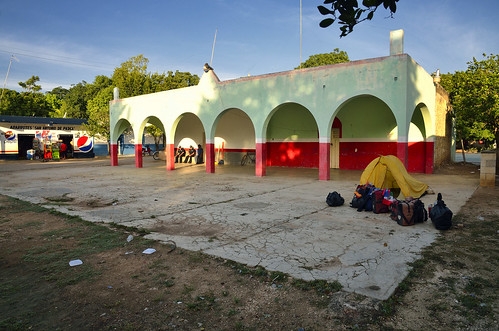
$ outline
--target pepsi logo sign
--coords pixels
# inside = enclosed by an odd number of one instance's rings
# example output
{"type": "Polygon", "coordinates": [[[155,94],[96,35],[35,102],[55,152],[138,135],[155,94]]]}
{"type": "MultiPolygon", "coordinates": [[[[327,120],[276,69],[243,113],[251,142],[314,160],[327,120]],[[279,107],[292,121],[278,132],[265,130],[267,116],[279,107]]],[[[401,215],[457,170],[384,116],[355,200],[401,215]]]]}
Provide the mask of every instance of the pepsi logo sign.
{"type": "Polygon", "coordinates": [[[77,141],[77,146],[80,151],[84,153],[86,153],[92,150],[93,146],[93,139],[89,137],[84,135],[84,136],[79,137],[77,141]]]}
{"type": "Polygon", "coordinates": [[[11,131],[7,131],[6,130],[5,135],[6,140],[11,141],[15,140],[16,138],[16,134],[11,131]]]}

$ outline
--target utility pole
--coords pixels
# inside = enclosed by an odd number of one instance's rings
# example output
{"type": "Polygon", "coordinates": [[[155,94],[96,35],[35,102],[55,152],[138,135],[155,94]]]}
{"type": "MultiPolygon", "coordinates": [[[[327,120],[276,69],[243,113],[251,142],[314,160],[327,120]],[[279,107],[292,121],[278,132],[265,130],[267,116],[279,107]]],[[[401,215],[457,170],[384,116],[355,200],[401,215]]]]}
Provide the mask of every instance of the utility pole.
{"type": "Polygon", "coordinates": [[[8,78],[10,70],[12,63],[13,60],[19,61],[18,60],[15,56],[16,55],[11,55],[8,68],[7,71],[3,86],[2,92],[0,96],[0,106],[2,101],[4,92],[5,91],[8,78]]]}

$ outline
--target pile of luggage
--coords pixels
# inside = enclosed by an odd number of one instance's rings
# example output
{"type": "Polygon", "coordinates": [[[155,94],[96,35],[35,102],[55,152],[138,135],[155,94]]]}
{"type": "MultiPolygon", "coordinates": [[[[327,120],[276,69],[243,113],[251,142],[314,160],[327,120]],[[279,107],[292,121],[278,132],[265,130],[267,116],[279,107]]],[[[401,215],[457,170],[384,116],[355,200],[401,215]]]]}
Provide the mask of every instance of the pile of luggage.
{"type": "MultiPolygon", "coordinates": [[[[436,203],[428,206],[428,212],[424,204],[419,198],[407,197],[402,200],[396,199],[390,189],[377,188],[371,184],[365,184],[363,185],[358,185],[350,203],[350,207],[355,208],[359,211],[370,211],[377,214],[384,213],[389,213],[391,219],[395,221],[402,226],[411,226],[420,223],[424,223],[430,218],[436,229],[443,230],[449,229],[452,225],[452,211],[447,207],[442,199],[442,195],[438,192],[438,197],[436,203]]],[[[328,194],[326,198],[326,203],[330,206],[340,206],[344,204],[344,198],[337,192],[335,191],[328,194]]]]}

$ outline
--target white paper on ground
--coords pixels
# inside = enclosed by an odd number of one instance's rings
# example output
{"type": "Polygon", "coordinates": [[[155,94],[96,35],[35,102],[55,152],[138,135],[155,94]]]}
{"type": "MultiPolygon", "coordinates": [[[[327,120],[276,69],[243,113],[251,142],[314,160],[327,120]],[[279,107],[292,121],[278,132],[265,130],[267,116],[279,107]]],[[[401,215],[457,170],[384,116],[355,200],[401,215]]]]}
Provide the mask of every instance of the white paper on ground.
{"type": "Polygon", "coordinates": [[[145,250],[141,253],[146,254],[151,254],[155,252],[156,250],[153,248],[149,248],[145,250]]]}
{"type": "Polygon", "coordinates": [[[77,266],[83,264],[83,262],[79,259],[75,259],[77,260],[71,260],[69,263],[70,266],[77,266]]]}

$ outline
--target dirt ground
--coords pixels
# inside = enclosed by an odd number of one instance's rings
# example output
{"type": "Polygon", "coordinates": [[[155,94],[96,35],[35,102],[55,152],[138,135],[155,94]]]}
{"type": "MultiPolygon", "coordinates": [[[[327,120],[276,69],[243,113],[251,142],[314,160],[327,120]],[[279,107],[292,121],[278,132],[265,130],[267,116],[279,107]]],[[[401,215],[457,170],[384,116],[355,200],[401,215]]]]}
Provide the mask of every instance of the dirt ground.
{"type": "MultiPolygon", "coordinates": [[[[413,270],[390,299],[381,301],[338,290],[337,285],[320,282],[308,283],[292,279],[281,273],[270,273],[260,268],[252,269],[236,263],[144,239],[140,230],[111,226],[105,228],[56,212],[0,195],[0,330],[282,330],[499,330],[499,188],[479,188],[465,206],[454,216],[453,229],[443,233],[432,246],[425,250],[421,259],[412,264],[413,270]],[[83,261],[82,265],[70,267],[68,262],[77,258],[83,261]],[[142,253],[147,248],[155,248],[155,253],[148,255],[142,253]]],[[[440,173],[460,173],[464,176],[479,176],[478,167],[470,164],[453,164],[440,169],[440,173]]]]}

